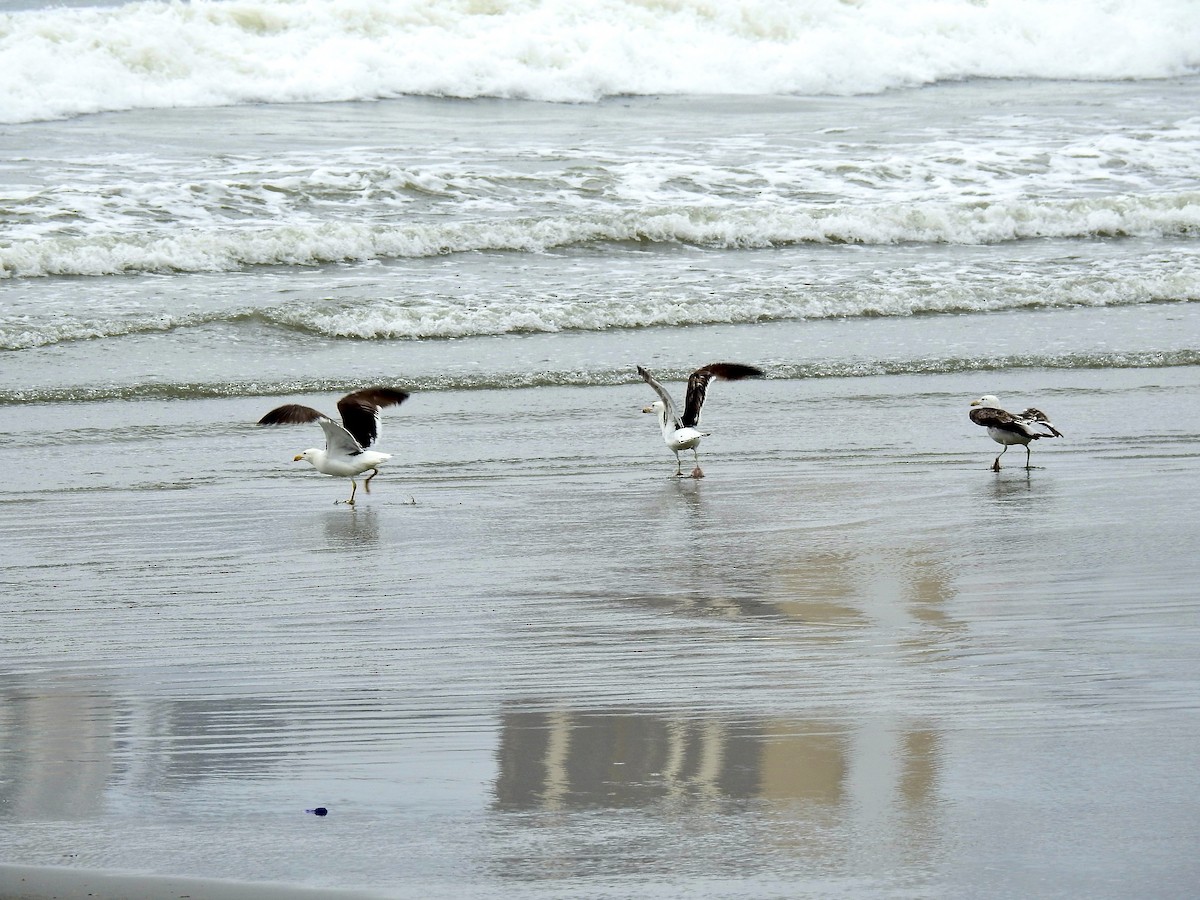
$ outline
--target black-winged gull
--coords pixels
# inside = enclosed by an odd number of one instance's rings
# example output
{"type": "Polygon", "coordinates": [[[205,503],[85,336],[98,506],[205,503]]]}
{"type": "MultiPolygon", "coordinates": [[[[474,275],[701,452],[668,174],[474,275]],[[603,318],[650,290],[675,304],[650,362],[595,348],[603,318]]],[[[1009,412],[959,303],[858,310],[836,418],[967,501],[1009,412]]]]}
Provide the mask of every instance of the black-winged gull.
{"type": "Polygon", "coordinates": [[[669,449],[675,454],[677,462],[677,477],[683,476],[679,452],[690,448],[693,452],[696,464],[690,476],[694,478],[704,477],[699,464],[697,448],[701,440],[708,434],[699,430],[701,411],[705,398],[708,383],[714,378],[721,380],[737,380],[764,376],[762,370],[749,365],[719,362],[706,365],[694,371],[688,378],[683,416],[679,415],[669,394],[650,372],[641,366],[637,366],[638,373],[655,391],[661,399],[643,409],[644,414],[657,412],[664,441],[669,449]]]}
{"type": "Polygon", "coordinates": [[[342,419],[341,425],[316,409],[298,404],[289,404],[275,408],[260,419],[258,425],[302,424],[317,421],[326,435],[327,445],[324,450],[311,448],[295,456],[293,461],[308,460],[320,473],[351,479],[352,493],[346,503],[353,506],[357,486],[355,477],[370,470],[372,474],[364,481],[364,488],[369,493],[369,482],[378,472],[378,467],[392,456],[367,449],[375,442],[379,434],[382,408],[401,404],[410,396],[407,392],[385,387],[372,387],[347,394],[338,401],[337,407],[342,419]]]}

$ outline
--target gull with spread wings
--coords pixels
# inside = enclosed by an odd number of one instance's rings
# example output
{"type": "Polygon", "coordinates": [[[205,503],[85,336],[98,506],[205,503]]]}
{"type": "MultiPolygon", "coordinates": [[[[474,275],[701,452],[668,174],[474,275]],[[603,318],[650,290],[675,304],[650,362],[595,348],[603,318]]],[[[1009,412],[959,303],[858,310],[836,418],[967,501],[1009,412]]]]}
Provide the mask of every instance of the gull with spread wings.
{"type": "Polygon", "coordinates": [[[378,467],[390,459],[391,455],[367,449],[378,439],[382,408],[401,404],[410,396],[407,392],[385,387],[373,387],[346,394],[336,404],[342,420],[340,424],[312,407],[296,404],[283,405],[267,413],[257,424],[264,425],[299,424],[317,422],[326,434],[326,449],[311,448],[295,456],[294,461],[306,460],[322,474],[351,479],[352,493],[346,503],[353,506],[357,486],[355,478],[365,472],[371,471],[363,485],[369,494],[369,482],[378,472],[378,467]]]}
{"type": "Polygon", "coordinates": [[[676,478],[683,475],[679,451],[691,449],[695,459],[695,466],[690,475],[694,478],[703,478],[704,474],[699,465],[697,447],[706,433],[699,430],[701,411],[709,382],[715,378],[721,380],[737,380],[764,376],[763,371],[752,366],[736,363],[718,362],[701,367],[693,372],[688,379],[683,415],[678,413],[670,395],[647,369],[637,366],[638,373],[661,398],[643,409],[643,413],[657,413],[664,441],[669,449],[674,453],[677,461],[676,478]]]}

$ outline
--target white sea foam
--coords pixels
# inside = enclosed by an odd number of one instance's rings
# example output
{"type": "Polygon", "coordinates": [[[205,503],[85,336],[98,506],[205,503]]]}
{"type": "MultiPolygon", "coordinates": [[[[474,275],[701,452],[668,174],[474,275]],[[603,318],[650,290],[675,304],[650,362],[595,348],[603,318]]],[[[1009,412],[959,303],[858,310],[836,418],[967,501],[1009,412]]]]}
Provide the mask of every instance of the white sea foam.
{"type": "Polygon", "coordinates": [[[34,302],[10,312],[0,310],[0,350],[17,350],[66,343],[212,327],[257,328],[264,324],[286,332],[366,340],[427,340],[521,333],[546,333],[857,317],[902,317],[933,313],[1124,306],[1154,302],[1200,300],[1200,254],[1183,252],[1166,256],[1127,254],[1111,260],[1099,257],[1085,274],[1076,265],[1041,262],[1039,278],[1031,278],[1025,268],[1005,262],[988,267],[976,254],[959,263],[925,258],[912,266],[869,277],[869,262],[841,278],[814,284],[798,278],[792,266],[743,269],[736,278],[716,279],[659,264],[625,271],[606,264],[607,280],[587,277],[588,268],[554,284],[532,287],[541,280],[512,283],[466,278],[419,280],[402,294],[381,295],[380,289],[395,283],[385,272],[367,286],[339,291],[337,297],[299,298],[264,306],[236,302],[236,284],[208,302],[210,309],[169,311],[179,305],[167,297],[155,305],[133,301],[81,309],[70,315],[34,302]]]}
{"type": "Polygon", "coordinates": [[[409,94],[463,97],[485,96],[575,102],[622,94],[855,94],[971,77],[1115,80],[1168,77],[1194,72],[1200,64],[1200,5],[1190,0],[996,0],[986,3],[915,0],[732,0],[491,0],[487,4],[438,0],[198,0],[190,3],[137,2],[111,7],[33,9],[0,16],[0,121],[14,123],[118,109],[373,99],[409,94]]]}
{"type": "Polygon", "coordinates": [[[691,292],[669,282],[656,288],[614,289],[571,295],[537,293],[508,297],[459,295],[454,297],[382,298],[349,303],[322,303],[276,307],[263,314],[270,322],[327,336],[366,339],[440,339],[516,333],[551,333],[571,330],[600,331],[608,329],[698,325],[871,316],[902,316],[948,312],[981,312],[1011,309],[1121,306],[1163,299],[1200,298],[1200,269],[1189,260],[1172,272],[1103,270],[1094,275],[1032,281],[1020,274],[986,279],[951,278],[935,283],[927,271],[895,273],[889,283],[853,283],[822,288],[772,280],[738,285],[729,290],[708,288],[691,292]]]}
{"type": "Polygon", "coordinates": [[[1136,196],[1121,195],[1063,199],[891,202],[853,206],[807,205],[732,207],[695,206],[633,211],[596,211],[576,216],[523,217],[446,223],[432,222],[396,224],[338,221],[300,221],[285,225],[210,226],[156,231],[152,228],[82,236],[62,235],[37,236],[0,245],[0,277],[33,277],[51,275],[107,275],[152,272],[222,272],[249,266],[301,265],[428,257],[454,253],[489,251],[543,252],[557,248],[617,242],[693,245],[713,249],[768,248],[808,243],[898,244],[903,243],[986,244],[1034,238],[1081,238],[1111,236],[1170,237],[1200,235],[1200,191],[1136,196]]]}

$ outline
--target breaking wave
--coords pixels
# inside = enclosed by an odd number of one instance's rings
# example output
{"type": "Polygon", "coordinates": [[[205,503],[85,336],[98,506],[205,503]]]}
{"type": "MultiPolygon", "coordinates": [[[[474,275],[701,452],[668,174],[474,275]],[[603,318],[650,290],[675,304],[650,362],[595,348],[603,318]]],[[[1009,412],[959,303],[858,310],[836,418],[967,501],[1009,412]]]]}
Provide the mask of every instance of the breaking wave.
{"type": "Polygon", "coordinates": [[[251,266],[302,266],[429,257],[457,253],[514,251],[540,253],[562,248],[630,242],[652,245],[687,245],[713,249],[763,249],[807,243],[890,244],[913,243],[986,244],[1041,238],[1180,237],[1200,235],[1200,191],[1137,195],[1117,195],[1085,198],[893,203],[839,207],[822,205],[722,209],[707,206],[590,214],[585,216],[529,217],[471,222],[383,224],[342,221],[232,227],[201,227],[157,233],[153,229],[91,236],[54,236],[17,240],[0,246],[0,277],[83,276],[232,271],[251,266]]]}
{"type": "Polygon", "coordinates": [[[1170,77],[1193,73],[1200,64],[1200,6],[1189,0],[1108,0],[1013,0],[1001,3],[927,3],[916,0],[743,0],[715,3],[704,0],[490,0],[487,4],[438,0],[197,0],[188,3],[143,1],[105,7],[29,9],[0,16],[0,122],[16,123],[122,109],[365,100],[411,95],[517,98],[561,102],[590,102],[606,96],[666,94],[858,94],[967,78],[1022,78],[1120,80],[1170,77]]]}

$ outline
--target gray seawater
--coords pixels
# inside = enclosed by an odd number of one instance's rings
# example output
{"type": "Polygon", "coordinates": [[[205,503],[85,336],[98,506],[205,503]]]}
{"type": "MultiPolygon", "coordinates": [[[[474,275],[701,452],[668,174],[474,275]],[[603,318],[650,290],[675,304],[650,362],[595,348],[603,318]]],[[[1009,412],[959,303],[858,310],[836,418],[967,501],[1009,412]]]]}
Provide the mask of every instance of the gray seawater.
{"type": "Polygon", "coordinates": [[[0,279],[6,349],[0,355],[0,648],[0,861],[375,889],[389,896],[1185,896],[1196,882],[1197,613],[1197,260],[1189,167],[1196,81],[1103,85],[961,84],[871,98],[615,100],[591,106],[435,101],[127,113],[5,128],[8,185],[50,185],[19,200],[20,252],[74,271],[0,279]],[[340,391],[378,381],[415,390],[412,400],[385,415],[382,447],[397,456],[354,510],[332,504],[347,487],[290,462],[320,431],[253,427],[283,397],[331,411],[340,391]],[[770,378],[711,389],[702,481],[676,481],[632,366],[650,365],[678,392],[691,367],[721,357],[764,365],[770,378]],[[983,393],[1046,409],[1066,435],[987,469],[998,448],[966,418],[967,402],[983,393]],[[999,239],[989,209],[1041,218],[999,239]],[[817,161],[805,186],[776,160],[817,161]],[[398,165],[427,179],[384,190],[398,165]],[[826,226],[819,241],[795,236],[814,218],[826,226]]]}
{"type": "MultiPolygon", "coordinates": [[[[403,379],[416,388],[622,383],[631,379],[631,348],[655,329],[840,319],[913,319],[916,343],[945,316],[976,315],[974,333],[991,332],[992,314],[1023,310],[1105,310],[1191,302],[1200,288],[1196,235],[1200,146],[1199,79],[1125,84],[977,82],[857,98],[634,98],[584,105],[414,99],[372,103],[145,111],[9,126],[0,135],[7,198],[0,249],[0,344],[5,350],[1,402],[146,396],[193,396],[338,390],[352,379],[403,379]],[[523,358],[524,344],[489,337],[558,334],[546,358],[523,358]],[[577,366],[578,347],[595,339],[603,352],[577,366]]],[[[941,370],[971,370],[980,366],[1194,364],[1189,334],[1125,357],[1124,330],[1076,348],[1066,326],[1053,334],[999,335],[945,352],[941,370]]],[[[806,340],[788,355],[755,354],[780,377],[854,374],[841,358],[812,368],[822,349],[806,340]]],[[[928,370],[928,360],[899,354],[892,369],[928,370]]],[[[679,376],[699,362],[677,358],[666,363],[679,376]]]]}

